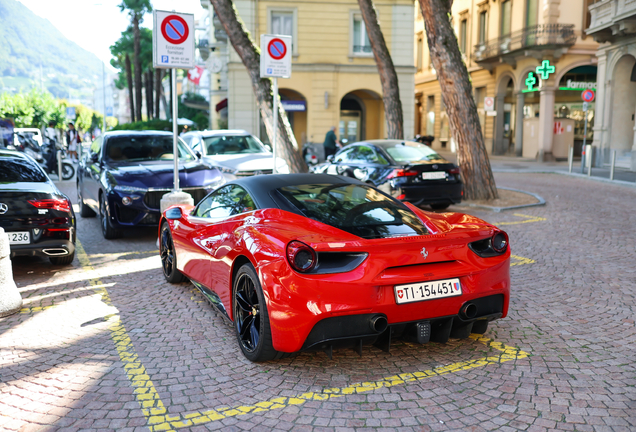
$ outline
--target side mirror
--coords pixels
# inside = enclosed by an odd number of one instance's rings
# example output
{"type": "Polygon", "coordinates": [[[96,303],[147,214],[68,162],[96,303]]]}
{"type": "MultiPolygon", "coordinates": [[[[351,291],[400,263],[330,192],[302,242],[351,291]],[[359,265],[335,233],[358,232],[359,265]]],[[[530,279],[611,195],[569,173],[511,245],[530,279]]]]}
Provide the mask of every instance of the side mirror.
{"type": "Polygon", "coordinates": [[[268,144],[264,144],[264,145],[269,152],[272,152],[272,147],[268,144]]]}
{"type": "Polygon", "coordinates": [[[99,155],[95,153],[96,154],[91,154],[90,159],[92,163],[94,163],[98,162],[99,158],[99,155]]]}
{"type": "Polygon", "coordinates": [[[334,160],[334,155],[330,155],[327,157],[327,161],[329,162],[333,162],[334,160]]]}
{"type": "Polygon", "coordinates": [[[181,218],[182,217],[182,213],[181,208],[178,207],[174,207],[167,210],[166,209],[165,216],[166,218],[172,220],[177,220],[181,218]]]}
{"type": "Polygon", "coordinates": [[[199,160],[200,159],[202,158],[202,155],[200,151],[195,151],[195,154],[199,160]]]}

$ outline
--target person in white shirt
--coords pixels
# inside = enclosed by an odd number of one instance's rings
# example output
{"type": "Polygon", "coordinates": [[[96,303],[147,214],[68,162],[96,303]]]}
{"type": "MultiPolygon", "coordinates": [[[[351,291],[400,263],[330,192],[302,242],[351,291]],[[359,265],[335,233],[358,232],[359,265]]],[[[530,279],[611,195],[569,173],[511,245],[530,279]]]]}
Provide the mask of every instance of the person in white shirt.
{"type": "Polygon", "coordinates": [[[69,157],[73,160],[78,161],[77,150],[77,146],[82,142],[80,136],[78,132],[75,128],[73,123],[69,121],[68,125],[69,129],[66,133],[66,138],[68,146],[69,157]]]}

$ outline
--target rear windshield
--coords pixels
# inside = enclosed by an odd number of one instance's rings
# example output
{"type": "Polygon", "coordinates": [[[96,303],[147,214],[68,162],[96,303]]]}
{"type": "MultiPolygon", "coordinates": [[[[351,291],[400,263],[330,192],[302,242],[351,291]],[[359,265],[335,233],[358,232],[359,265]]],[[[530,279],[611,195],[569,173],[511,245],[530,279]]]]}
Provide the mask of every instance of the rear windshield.
{"type": "Polygon", "coordinates": [[[429,147],[425,145],[413,142],[404,142],[391,147],[385,147],[386,152],[397,162],[406,162],[428,160],[441,159],[441,156],[429,147]]]}
{"type": "Polygon", "coordinates": [[[401,236],[423,235],[428,233],[426,228],[418,217],[401,203],[366,185],[338,184],[309,184],[283,187],[278,190],[300,213],[307,217],[343,230],[360,237],[368,239],[401,236]]]}
{"type": "Polygon", "coordinates": [[[221,136],[205,137],[204,140],[206,151],[206,155],[240,154],[260,153],[267,152],[267,149],[255,138],[251,136],[231,136],[221,136]]]}
{"type": "MultiPolygon", "coordinates": [[[[104,155],[106,161],[113,162],[147,161],[150,160],[173,160],[173,136],[163,136],[151,135],[149,136],[119,136],[108,138],[104,155]]],[[[180,138],[177,142],[178,150],[178,159],[190,161],[197,158],[191,153],[180,138]]]]}
{"type": "Polygon", "coordinates": [[[40,168],[36,166],[31,162],[27,160],[14,158],[7,158],[0,156],[0,183],[29,182],[44,182],[48,180],[40,168]]]}

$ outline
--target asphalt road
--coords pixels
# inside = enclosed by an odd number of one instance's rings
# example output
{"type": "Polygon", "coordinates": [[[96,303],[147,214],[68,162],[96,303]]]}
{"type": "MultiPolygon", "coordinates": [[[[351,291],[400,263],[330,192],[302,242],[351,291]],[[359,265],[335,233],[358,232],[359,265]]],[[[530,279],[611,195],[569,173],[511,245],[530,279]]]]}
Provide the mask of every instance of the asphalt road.
{"type": "MultiPolygon", "coordinates": [[[[363,347],[362,357],[349,350],[335,351],[332,361],[323,353],[304,354],[263,364],[252,364],[240,354],[232,328],[190,284],[170,285],[162,279],[154,230],[137,230],[116,241],[102,240],[97,219],[78,219],[78,234],[81,246],[72,267],[55,267],[43,259],[17,259],[13,262],[15,278],[25,303],[21,313],[0,319],[0,430],[138,431],[147,430],[278,430],[321,431],[349,430],[452,431],[636,431],[636,332],[635,328],[636,260],[636,188],[560,175],[496,173],[497,185],[534,192],[547,200],[546,206],[499,213],[477,210],[467,210],[508,231],[512,248],[512,297],[509,317],[491,325],[485,336],[419,346],[403,342],[392,345],[390,355],[373,347],[363,347]]],[[[74,183],[66,182],[63,187],[74,197],[74,183]]]]}

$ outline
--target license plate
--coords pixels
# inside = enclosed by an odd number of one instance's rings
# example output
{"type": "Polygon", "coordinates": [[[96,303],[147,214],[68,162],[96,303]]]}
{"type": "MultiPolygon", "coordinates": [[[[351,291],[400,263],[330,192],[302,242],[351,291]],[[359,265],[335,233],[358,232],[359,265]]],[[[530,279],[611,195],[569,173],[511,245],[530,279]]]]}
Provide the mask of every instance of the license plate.
{"type": "Polygon", "coordinates": [[[30,232],[26,231],[27,232],[9,232],[7,233],[9,238],[9,244],[29,244],[30,242],[30,232]]]}
{"type": "Polygon", "coordinates": [[[446,178],[446,172],[423,172],[421,175],[423,180],[444,179],[446,178]]]}
{"type": "Polygon", "coordinates": [[[461,284],[458,278],[424,282],[405,285],[399,285],[394,287],[396,303],[401,304],[448,297],[458,296],[462,294],[461,284]]]}

